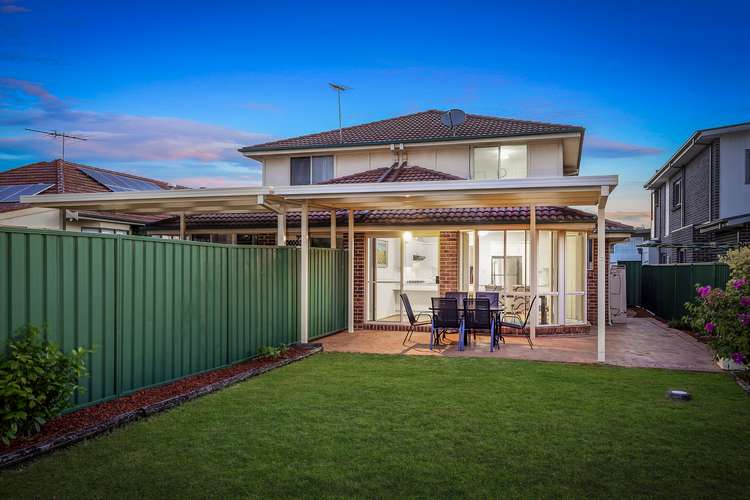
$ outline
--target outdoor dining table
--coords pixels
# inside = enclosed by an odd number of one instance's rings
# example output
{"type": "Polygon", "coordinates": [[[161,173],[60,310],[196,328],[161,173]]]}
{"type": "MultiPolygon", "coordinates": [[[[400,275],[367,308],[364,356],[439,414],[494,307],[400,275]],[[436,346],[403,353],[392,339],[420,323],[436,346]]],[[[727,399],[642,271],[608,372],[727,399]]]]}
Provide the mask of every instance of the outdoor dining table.
{"type": "MultiPolygon", "coordinates": [[[[497,306],[491,306],[489,310],[491,315],[494,316],[496,327],[497,328],[496,332],[500,333],[500,323],[498,320],[498,316],[506,309],[502,304],[497,306]]],[[[464,308],[458,308],[459,319],[461,319],[464,312],[464,308]]],[[[435,345],[440,345],[440,340],[439,336],[436,336],[435,341],[435,345]]],[[[429,308],[431,313],[434,314],[435,308],[431,306],[429,308]]],[[[469,338],[466,335],[465,338],[469,338]]]]}

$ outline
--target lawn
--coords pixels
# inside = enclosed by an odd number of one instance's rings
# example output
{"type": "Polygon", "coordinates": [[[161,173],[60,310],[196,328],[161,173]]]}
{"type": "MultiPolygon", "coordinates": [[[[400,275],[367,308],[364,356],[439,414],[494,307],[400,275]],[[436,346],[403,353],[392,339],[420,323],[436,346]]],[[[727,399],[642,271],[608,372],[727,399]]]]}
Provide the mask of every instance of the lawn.
{"type": "Polygon", "coordinates": [[[0,496],[17,498],[206,497],[254,496],[259,497],[323,496],[332,497],[457,496],[468,497],[746,497],[749,482],[750,400],[727,375],[486,359],[333,354],[320,354],[96,439],[0,474],[0,496]],[[666,400],[667,388],[686,388],[695,398],[689,403],[666,400]]]}

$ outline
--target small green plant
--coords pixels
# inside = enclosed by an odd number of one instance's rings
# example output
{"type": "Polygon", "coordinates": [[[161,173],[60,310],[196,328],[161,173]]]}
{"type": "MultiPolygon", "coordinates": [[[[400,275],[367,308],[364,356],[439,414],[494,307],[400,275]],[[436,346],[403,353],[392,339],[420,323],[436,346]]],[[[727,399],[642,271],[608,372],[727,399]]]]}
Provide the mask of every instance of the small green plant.
{"type": "Polygon", "coordinates": [[[279,347],[269,346],[262,346],[258,351],[258,355],[263,358],[270,358],[274,359],[278,358],[289,350],[288,345],[282,343],[279,347]]]}
{"type": "Polygon", "coordinates": [[[7,352],[0,355],[0,439],[6,444],[19,435],[27,436],[39,431],[46,422],[58,415],[71,404],[71,398],[76,391],[81,391],[82,387],[78,384],[79,378],[86,374],[84,359],[90,350],[80,347],[66,354],[54,344],[45,340],[43,334],[44,330],[32,325],[27,325],[18,329],[17,334],[7,347],[7,352]]]}

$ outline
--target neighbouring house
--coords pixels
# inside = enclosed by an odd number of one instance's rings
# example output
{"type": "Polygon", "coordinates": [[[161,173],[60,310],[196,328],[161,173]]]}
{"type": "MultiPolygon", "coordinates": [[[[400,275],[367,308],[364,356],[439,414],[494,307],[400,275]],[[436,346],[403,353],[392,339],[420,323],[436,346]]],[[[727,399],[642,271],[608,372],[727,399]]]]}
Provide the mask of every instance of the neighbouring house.
{"type": "Polygon", "coordinates": [[[750,122],[745,123],[696,131],[653,176],[644,186],[651,192],[651,238],[650,245],[658,250],[658,263],[683,263],[716,261],[729,248],[750,244],[750,122]]]}
{"type": "Polygon", "coordinates": [[[116,234],[132,234],[139,231],[145,224],[166,217],[162,215],[149,215],[80,210],[62,210],[40,207],[35,207],[19,202],[22,195],[77,193],[93,193],[174,189],[172,185],[161,181],[91,166],[57,160],[30,164],[0,172],[0,226],[13,226],[40,229],[52,229],[82,232],[116,234]]]}
{"type": "Polygon", "coordinates": [[[514,309],[539,297],[530,313],[529,332],[532,339],[538,332],[580,332],[596,324],[598,360],[604,361],[607,316],[606,279],[610,244],[629,238],[629,227],[606,220],[606,202],[618,183],[617,175],[579,176],[584,131],[582,127],[467,114],[447,127],[443,112],[432,110],[380,121],[241,148],[241,153],[262,163],[263,186],[90,194],[55,194],[23,197],[21,201],[37,207],[76,210],[111,210],[138,214],[171,213],[180,215],[147,225],[146,233],[217,242],[276,245],[298,244],[300,341],[309,340],[311,295],[315,300],[310,281],[311,245],[347,248],[348,329],[401,329],[406,319],[397,294],[407,292],[417,310],[427,310],[430,298],[451,291],[497,291],[508,308],[514,309]],[[595,207],[595,214],[577,207],[595,207]]]}
{"type": "Polygon", "coordinates": [[[610,262],[614,264],[627,261],[639,261],[644,264],[655,263],[659,262],[655,259],[656,249],[652,247],[644,247],[643,244],[649,242],[651,232],[649,228],[632,228],[630,231],[630,238],[625,241],[613,244],[610,262]]]}
{"type": "MultiPolygon", "coordinates": [[[[470,115],[455,134],[440,122],[440,111],[429,111],[342,129],[347,145],[340,144],[338,130],[250,146],[240,152],[262,163],[262,178],[265,186],[328,186],[449,182],[459,180],[486,180],[571,177],[578,175],[584,130],[580,127],[470,115]]],[[[500,292],[507,303],[523,300],[529,295],[530,242],[528,206],[478,208],[452,207],[449,201],[443,208],[417,209],[355,210],[354,320],[357,327],[399,329],[407,320],[398,294],[406,292],[416,310],[428,311],[431,297],[451,290],[500,292]]],[[[593,268],[592,237],[596,215],[567,206],[536,206],[539,256],[539,303],[538,325],[542,331],[567,332],[588,330],[596,309],[593,268]]],[[[185,217],[185,230],[189,239],[225,243],[277,245],[277,217],[273,212],[257,213],[200,213],[185,217]]],[[[330,246],[330,211],[312,211],[309,215],[311,246],[330,246]]],[[[300,211],[286,215],[286,244],[300,243],[300,211]]],[[[178,234],[180,221],[177,217],[147,225],[149,234],[178,234]]],[[[627,238],[632,227],[608,220],[608,242],[627,238]]],[[[336,246],[346,246],[346,210],[336,211],[338,232],[336,246]]]]}

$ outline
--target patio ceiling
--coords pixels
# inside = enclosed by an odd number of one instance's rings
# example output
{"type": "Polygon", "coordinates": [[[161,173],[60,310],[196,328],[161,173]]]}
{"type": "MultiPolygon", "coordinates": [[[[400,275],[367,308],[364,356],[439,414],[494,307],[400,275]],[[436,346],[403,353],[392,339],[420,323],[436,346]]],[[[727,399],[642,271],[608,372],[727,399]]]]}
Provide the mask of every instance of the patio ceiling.
{"type": "Polygon", "coordinates": [[[275,205],[288,207],[293,210],[306,202],[312,207],[336,209],[458,208],[515,206],[537,204],[592,206],[598,204],[602,196],[607,196],[618,184],[617,176],[560,177],[478,181],[466,180],[423,182],[336,184],[297,186],[167,190],[163,191],[67,194],[24,196],[20,201],[34,206],[78,210],[97,210],[134,213],[153,213],[263,211],[275,205]]]}

